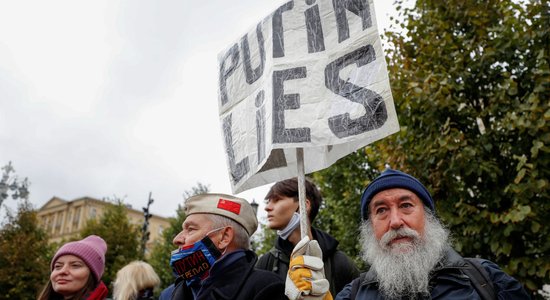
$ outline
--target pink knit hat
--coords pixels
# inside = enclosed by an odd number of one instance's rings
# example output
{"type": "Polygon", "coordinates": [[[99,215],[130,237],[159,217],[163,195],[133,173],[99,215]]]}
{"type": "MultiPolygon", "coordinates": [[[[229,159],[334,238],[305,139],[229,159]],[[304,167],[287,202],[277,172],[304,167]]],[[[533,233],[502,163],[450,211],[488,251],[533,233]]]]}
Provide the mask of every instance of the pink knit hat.
{"type": "Polygon", "coordinates": [[[97,281],[99,281],[104,272],[105,264],[105,254],[107,250],[107,245],[101,237],[95,235],[91,235],[79,241],[70,242],[63,245],[56,253],[51,262],[51,269],[53,270],[54,265],[58,258],[64,255],[74,255],[82,259],[89,268],[97,281]]]}

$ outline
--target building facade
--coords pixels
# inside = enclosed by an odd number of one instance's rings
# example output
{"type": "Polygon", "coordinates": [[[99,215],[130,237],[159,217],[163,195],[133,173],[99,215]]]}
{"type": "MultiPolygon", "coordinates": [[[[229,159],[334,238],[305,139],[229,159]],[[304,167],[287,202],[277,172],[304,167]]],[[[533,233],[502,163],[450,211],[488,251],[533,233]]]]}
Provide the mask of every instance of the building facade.
{"type": "MultiPolygon", "coordinates": [[[[46,230],[50,237],[49,242],[52,243],[72,240],[78,238],[82,229],[88,220],[93,219],[99,219],[104,212],[109,202],[88,197],[79,198],[71,201],[67,201],[57,197],[53,197],[39,209],[37,214],[40,226],[46,230]]],[[[146,251],[150,250],[154,242],[162,237],[162,231],[170,226],[168,219],[153,214],[149,221],[148,230],[150,234],[146,247],[146,251]]],[[[127,206],[127,215],[130,223],[135,225],[141,228],[144,222],[144,213],[140,210],[136,210],[127,206]]]]}

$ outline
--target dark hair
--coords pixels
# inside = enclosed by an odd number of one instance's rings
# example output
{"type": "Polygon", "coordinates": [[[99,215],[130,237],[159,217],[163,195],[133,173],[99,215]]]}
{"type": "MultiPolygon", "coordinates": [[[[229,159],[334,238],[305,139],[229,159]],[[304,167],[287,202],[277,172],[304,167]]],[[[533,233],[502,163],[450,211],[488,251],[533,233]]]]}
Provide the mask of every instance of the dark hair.
{"type": "MultiPolygon", "coordinates": [[[[48,282],[44,287],[37,298],[39,300],[62,300],[64,299],[63,295],[59,294],[54,290],[50,279],[48,282]]],[[[84,299],[86,295],[90,293],[98,286],[99,282],[96,280],[91,271],[87,281],[83,289],[76,293],[73,299],[84,299]]]]}
{"type": "MultiPolygon", "coordinates": [[[[296,177],[288,179],[275,183],[270,189],[265,197],[266,201],[276,196],[281,196],[290,197],[294,199],[294,201],[299,201],[298,185],[298,181],[296,177]]],[[[306,198],[309,199],[311,207],[309,214],[309,220],[311,224],[313,221],[317,215],[322,202],[322,197],[320,192],[315,184],[307,178],[305,180],[306,198]]]]}

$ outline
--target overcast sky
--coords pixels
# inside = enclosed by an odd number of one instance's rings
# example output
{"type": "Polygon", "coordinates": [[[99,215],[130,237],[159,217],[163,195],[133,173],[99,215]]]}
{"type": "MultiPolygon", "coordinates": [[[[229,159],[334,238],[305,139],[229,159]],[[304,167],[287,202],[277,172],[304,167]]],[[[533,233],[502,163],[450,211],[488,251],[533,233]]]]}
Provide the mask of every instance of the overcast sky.
{"type": "MultiPolygon", "coordinates": [[[[246,32],[285,1],[219,0],[157,0],[153,1],[135,0],[53,1],[20,0],[0,2],[0,166],[11,161],[19,177],[27,177],[30,182],[30,201],[38,208],[55,196],[68,200],[86,196],[97,198],[118,196],[138,209],[145,205],[149,192],[153,194],[152,212],[164,216],[173,216],[177,205],[183,202],[182,193],[199,183],[209,185],[212,192],[231,193],[218,114],[217,93],[218,87],[217,54],[246,32]]],[[[379,31],[390,26],[389,14],[395,14],[391,0],[374,0],[379,31]]],[[[238,194],[250,200],[261,202],[270,184],[238,194]]],[[[5,216],[5,208],[0,208],[0,216],[5,216]]],[[[13,207],[13,199],[5,203],[13,207]]]]}

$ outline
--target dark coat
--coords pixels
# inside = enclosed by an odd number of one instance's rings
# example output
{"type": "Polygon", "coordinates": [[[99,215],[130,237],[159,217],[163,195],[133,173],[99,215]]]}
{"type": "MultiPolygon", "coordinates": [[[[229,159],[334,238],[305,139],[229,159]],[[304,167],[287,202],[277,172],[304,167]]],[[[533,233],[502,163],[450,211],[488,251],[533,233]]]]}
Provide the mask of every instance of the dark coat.
{"type": "Polygon", "coordinates": [[[176,280],[175,286],[170,299],[177,300],[200,300],[204,299],[219,300],[223,299],[232,300],[283,300],[287,299],[284,293],[284,282],[275,274],[254,268],[257,258],[254,252],[250,251],[244,251],[245,255],[237,260],[212,272],[210,283],[203,286],[196,298],[193,295],[191,290],[182,279],[176,280]]]}
{"type": "MultiPolygon", "coordinates": [[[[430,284],[431,288],[430,295],[423,297],[419,295],[416,299],[448,299],[452,300],[459,299],[478,300],[480,297],[474,287],[469,278],[465,274],[463,270],[467,267],[464,259],[452,249],[448,248],[443,258],[436,266],[430,277],[430,284]]],[[[531,299],[517,280],[503,272],[497,265],[487,260],[482,260],[481,264],[487,272],[493,284],[497,299],[531,299]]],[[[359,286],[356,299],[364,300],[369,299],[384,299],[378,289],[378,283],[374,271],[369,270],[359,286]]],[[[351,284],[349,284],[336,296],[335,300],[352,300],[351,295],[351,284]]]]}
{"type": "Polygon", "coordinates": [[[161,293],[159,297],[159,300],[170,300],[175,287],[174,283],[171,284],[171,285],[164,289],[161,293]]]}
{"type": "MultiPolygon", "coordinates": [[[[323,259],[325,271],[325,276],[330,284],[330,290],[332,295],[336,295],[347,284],[359,276],[360,272],[351,260],[341,251],[337,249],[339,242],[327,233],[312,227],[312,235],[314,240],[317,240],[323,253],[323,259]]],[[[271,271],[276,273],[285,281],[289,266],[289,258],[294,247],[292,243],[279,237],[276,241],[275,245],[270,251],[259,258],[256,268],[271,271]]]]}

